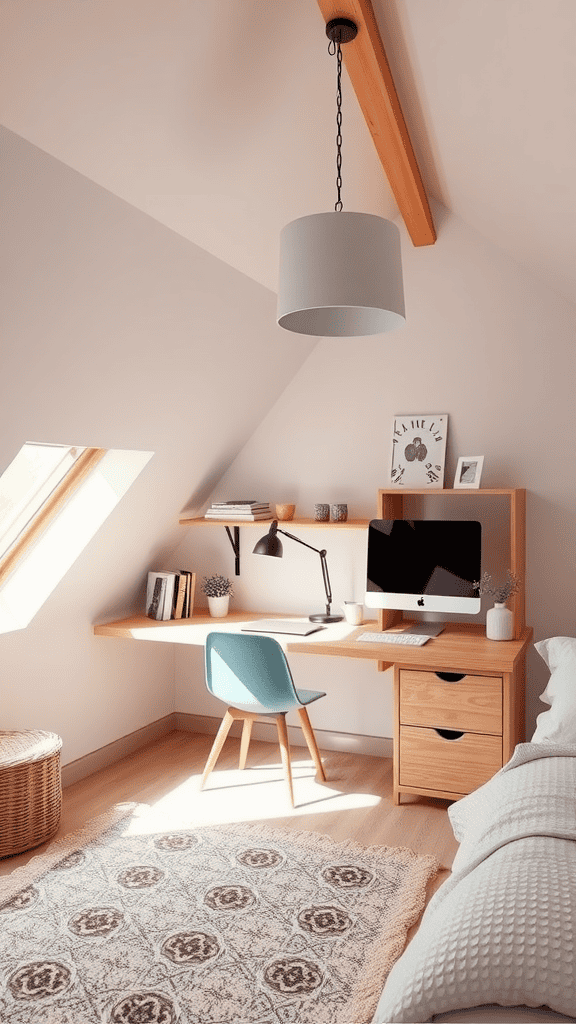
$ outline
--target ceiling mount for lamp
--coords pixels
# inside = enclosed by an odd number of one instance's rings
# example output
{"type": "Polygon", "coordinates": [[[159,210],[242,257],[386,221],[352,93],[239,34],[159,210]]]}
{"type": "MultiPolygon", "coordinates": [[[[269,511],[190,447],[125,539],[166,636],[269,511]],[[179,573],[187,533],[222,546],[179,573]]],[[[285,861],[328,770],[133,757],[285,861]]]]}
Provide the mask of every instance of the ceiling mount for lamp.
{"type": "Polygon", "coordinates": [[[357,35],[357,25],[348,18],[334,18],[326,24],[326,34],[330,40],[329,53],[337,55],[337,173],[336,177],[337,197],[334,213],[315,214],[297,219],[283,228],[280,239],[280,267],[277,321],[281,327],[296,333],[317,336],[343,337],[360,336],[386,332],[400,326],[405,320],[399,232],[395,224],[372,214],[343,212],[341,195],[342,135],[341,44],[352,41],[357,35]]]}
{"type": "Polygon", "coordinates": [[[336,43],[346,43],[353,40],[356,36],[358,31],[356,24],[352,20],[344,18],[336,18],[329,21],[326,26],[326,34],[330,40],[336,43]]]}

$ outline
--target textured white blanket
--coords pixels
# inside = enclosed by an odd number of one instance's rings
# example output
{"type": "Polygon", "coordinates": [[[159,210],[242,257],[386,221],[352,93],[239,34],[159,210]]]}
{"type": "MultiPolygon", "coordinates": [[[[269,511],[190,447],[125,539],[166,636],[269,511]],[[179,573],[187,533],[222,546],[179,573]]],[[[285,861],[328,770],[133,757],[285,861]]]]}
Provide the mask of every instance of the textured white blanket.
{"type": "Polygon", "coordinates": [[[451,876],[431,899],[416,935],[390,974],[373,1020],[374,1024],[417,1024],[447,1011],[486,1004],[546,1006],[566,1015],[576,1014],[576,746],[525,743],[517,746],[511,760],[485,785],[449,808],[449,815],[459,846],[451,876]]]}

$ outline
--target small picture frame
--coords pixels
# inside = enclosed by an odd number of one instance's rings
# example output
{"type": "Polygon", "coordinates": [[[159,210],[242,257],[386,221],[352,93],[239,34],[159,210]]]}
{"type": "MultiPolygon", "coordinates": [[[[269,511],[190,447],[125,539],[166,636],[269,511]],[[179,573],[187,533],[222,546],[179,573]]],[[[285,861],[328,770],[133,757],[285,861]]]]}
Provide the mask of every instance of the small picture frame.
{"type": "Polygon", "coordinates": [[[479,488],[483,468],[484,456],[461,456],[458,461],[454,482],[454,489],[464,488],[475,489],[479,488]]]}

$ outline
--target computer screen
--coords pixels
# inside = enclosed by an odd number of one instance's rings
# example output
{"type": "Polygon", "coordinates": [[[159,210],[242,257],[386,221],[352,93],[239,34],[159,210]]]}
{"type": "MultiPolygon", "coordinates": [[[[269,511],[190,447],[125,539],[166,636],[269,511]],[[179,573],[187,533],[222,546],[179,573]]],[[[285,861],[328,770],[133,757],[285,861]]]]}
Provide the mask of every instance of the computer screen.
{"type": "Polygon", "coordinates": [[[369,523],[365,604],[369,607],[411,611],[449,612],[475,614],[480,611],[481,601],[474,583],[481,578],[481,524],[475,521],[461,520],[397,520],[373,520],[369,523]]]}

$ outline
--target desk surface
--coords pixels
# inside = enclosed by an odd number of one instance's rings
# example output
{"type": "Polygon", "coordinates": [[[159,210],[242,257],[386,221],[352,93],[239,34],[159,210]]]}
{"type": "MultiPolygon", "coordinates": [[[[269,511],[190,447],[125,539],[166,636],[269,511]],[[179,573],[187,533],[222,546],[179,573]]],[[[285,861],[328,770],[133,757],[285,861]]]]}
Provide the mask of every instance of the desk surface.
{"type": "MultiPolygon", "coordinates": [[[[213,631],[230,632],[238,632],[243,625],[259,619],[276,619],[300,621],[308,621],[307,617],[266,612],[230,611],[226,617],[220,618],[211,617],[208,613],[195,613],[192,618],[163,621],[153,620],[144,615],[138,615],[114,622],[93,626],[96,635],[204,646],[208,634],[213,631]]],[[[292,650],[292,641],[299,640],[307,650],[321,641],[344,641],[357,632],[358,628],[343,621],[329,625],[305,637],[287,634],[270,634],[281,643],[285,650],[292,650]]]]}
{"type": "MultiPolygon", "coordinates": [[[[405,645],[365,642],[356,639],[364,633],[377,631],[377,622],[371,619],[360,626],[352,626],[344,621],[332,624],[306,637],[298,637],[287,634],[273,634],[286,652],[354,658],[431,670],[470,671],[492,675],[512,671],[524,652],[532,636],[532,628],[525,629],[520,640],[492,641],[485,638],[485,624],[449,623],[442,634],[419,647],[405,645]]],[[[94,634],[101,636],[203,646],[210,631],[239,631],[242,624],[262,618],[279,618],[306,621],[305,617],[270,613],[233,611],[224,618],[214,618],[207,614],[196,614],[190,619],[155,621],[142,614],[94,626],[94,634]]]]}

